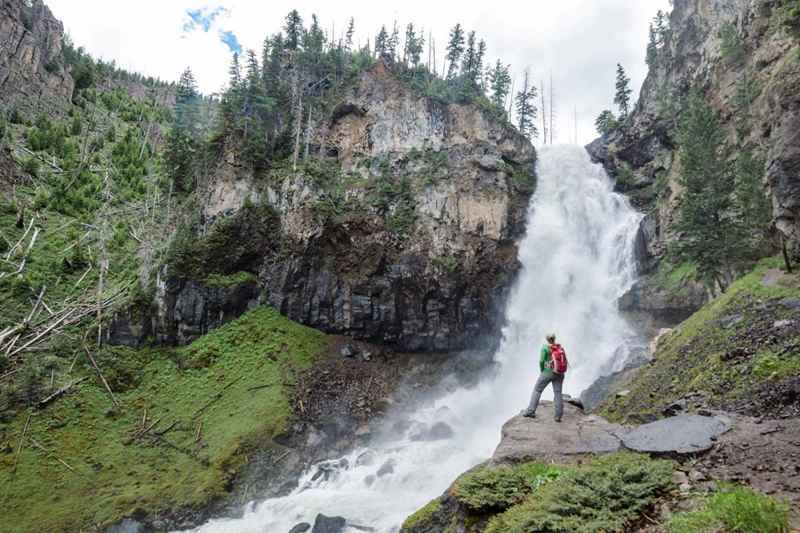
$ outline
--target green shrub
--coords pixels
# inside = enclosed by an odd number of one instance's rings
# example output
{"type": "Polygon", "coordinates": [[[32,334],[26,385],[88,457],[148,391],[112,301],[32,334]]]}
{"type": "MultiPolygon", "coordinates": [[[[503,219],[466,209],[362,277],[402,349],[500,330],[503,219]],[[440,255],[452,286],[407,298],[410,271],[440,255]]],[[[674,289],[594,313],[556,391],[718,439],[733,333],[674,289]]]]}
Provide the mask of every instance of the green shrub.
{"type": "Polygon", "coordinates": [[[40,163],[38,159],[34,156],[30,156],[23,161],[22,166],[23,171],[34,177],[38,177],[40,169],[40,163]]]}
{"type": "Polygon", "coordinates": [[[723,488],[711,496],[699,510],[674,514],[668,524],[669,533],[714,533],[720,531],[735,533],[788,533],[788,506],[748,488],[736,486],[729,486],[723,488]]]}
{"type": "Polygon", "coordinates": [[[565,469],[537,462],[530,462],[514,467],[504,466],[493,468],[480,468],[466,474],[457,480],[454,486],[453,493],[457,500],[472,512],[483,513],[493,511],[502,511],[519,502],[546,482],[556,479],[563,473],[565,469]]]}
{"type": "Polygon", "coordinates": [[[719,31],[719,36],[721,40],[720,48],[722,56],[725,60],[734,63],[740,63],[744,58],[745,53],[744,46],[736,28],[732,23],[725,23],[719,31]]]}
{"type": "Polygon", "coordinates": [[[646,456],[627,453],[619,453],[595,459],[590,465],[567,471],[557,479],[546,484],[519,504],[496,516],[489,523],[485,533],[526,533],[532,531],[546,531],[550,533],[567,533],[624,532],[628,524],[637,518],[644,509],[653,503],[654,499],[671,485],[672,464],[668,461],[651,459],[646,456]]]}

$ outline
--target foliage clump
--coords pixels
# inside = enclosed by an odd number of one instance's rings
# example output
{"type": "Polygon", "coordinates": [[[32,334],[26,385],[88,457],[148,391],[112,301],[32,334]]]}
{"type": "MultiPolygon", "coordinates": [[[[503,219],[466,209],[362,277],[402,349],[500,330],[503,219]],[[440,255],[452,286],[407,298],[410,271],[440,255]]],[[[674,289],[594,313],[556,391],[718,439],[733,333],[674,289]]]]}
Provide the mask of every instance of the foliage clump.
{"type": "Polygon", "coordinates": [[[651,459],[645,456],[627,453],[619,453],[596,459],[589,465],[569,470],[552,482],[545,484],[523,501],[491,519],[485,533],[525,533],[531,531],[545,531],[556,533],[625,532],[628,524],[637,518],[671,483],[672,465],[669,461],[651,459]]]}
{"type": "Polygon", "coordinates": [[[698,510],[678,513],[672,516],[667,525],[669,533],[714,533],[720,531],[735,533],[789,533],[788,517],[789,511],[786,505],[748,488],[739,486],[725,486],[706,499],[698,510]]]}
{"type": "Polygon", "coordinates": [[[502,466],[494,468],[483,467],[465,474],[457,480],[453,488],[453,496],[471,512],[480,513],[502,511],[517,503],[546,483],[559,478],[565,470],[564,468],[536,462],[530,462],[517,466],[502,466]]]}

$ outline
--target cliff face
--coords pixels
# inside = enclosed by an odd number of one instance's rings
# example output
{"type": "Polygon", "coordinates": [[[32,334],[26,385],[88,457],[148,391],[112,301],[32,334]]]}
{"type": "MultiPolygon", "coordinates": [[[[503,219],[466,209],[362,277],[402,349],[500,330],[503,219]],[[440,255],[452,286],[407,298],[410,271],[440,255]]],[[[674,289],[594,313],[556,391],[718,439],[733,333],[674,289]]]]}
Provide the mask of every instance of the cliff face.
{"type": "Polygon", "coordinates": [[[774,224],[796,250],[800,243],[800,116],[800,53],[797,39],[786,23],[788,3],[775,0],[676,0],[669,20],[670,28],[662,48],[643,85],[636,107],[622,127],[608,136],[597,140],[587,147],[594,159],[603,163],[609,172],[620,177],[618,188],[631,196],[635,204],[649,213],[642,226],[641,262],[645,270],[652,270],[664,254],[668,242],[675,237],[673,227],[676,204],[681,192],[678,180],[680,169],[677,161],[675,131],[680,106],[674,105],[693,88],[700,89],[720,116],[730,145],[750,150],[763,161],[763,185],[772,202],[774,224]]]}
{"type": "MultiPolygon", "coordinates": [[[[522,234],[529,195],[533,189],[534,148],[516,130],[484,113],[475,105],[443,104],[415,92],[380,64],[363,75],[320,122],[308,144],[309,156],[293,171],[291,163],[257,177],[238,160],[238,151],[230,146],[201,194],[203,222],[221,224],[240,215],[243,206],[260,205],[274,211],[269,234],[257,239],[250,233],[240,237],[253,243],[256,260],[240,268],[258,276],[259,297],[292,319],[325,331],[350,335],[412,351],[449,350],[473,347],[498,331],[502,302],[517,266],[515,238],[522,234]]],[[[185,301],[188,289],[197,300],[198,289],[175,271],[166,274],[175,290],[159,300],[160,316],[173,317],[155,324],[158,338],[181,343],[193,337],[182,333],[213,328],[219,315],[200,304],[178,318],[170,301],[185,301]]]]}
{"type": "Polygon", "coordinates": [[[29,4],[21,0],[1,0],[0,5],[0,92],[3,106],[9,108],[23,108],[37,111],[50,108],[62,109],[69,103],[74,87],[72,78],[63,66],[62,51],[63,26],[40,0],[34,0],[29,4]]]}

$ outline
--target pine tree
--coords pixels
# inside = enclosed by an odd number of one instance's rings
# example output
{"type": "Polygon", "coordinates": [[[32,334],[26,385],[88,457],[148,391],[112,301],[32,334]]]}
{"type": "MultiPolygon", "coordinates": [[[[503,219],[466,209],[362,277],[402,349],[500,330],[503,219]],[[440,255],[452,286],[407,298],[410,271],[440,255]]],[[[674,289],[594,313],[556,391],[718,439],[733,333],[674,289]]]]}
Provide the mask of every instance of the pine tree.
{"type": "Polygon", "coordinates": [[[716,114],[700,93],[695,92],[689,96],[686,107],[680,119],[678,132],[679,156],[682,173],[680,182],[684,189],[680,199],[676,228],[680,235],[673,245],[673,251],[679,258],[694,262],[700,275],[709,285],[724,289],[726,285],[724,273],[742,254],[741,239],[742,235],[741,226],[736,217],[733,193],[735,183],[734,174],[728,160],[724,139],[724,134],[716,114]]]}
{"type": "Polygon", "coordinates": [[[354,33],[354,19],[352,16],[349,21],[348,26],[345,37],[344,48],[348,53],[352,49],[354,33]]]}
{"type": "Polygon", "coordinates": [[[756,157],[751,149],[740,149],[734,162],[735,182],[735,201],[740,223],[745,234],[744,244],[748,245],[748,252],[756,255],[766,239],[771,218],[771,203],[764,187],[763,179],[765,172],[765,163],[763,159],[756,157]]]}
{"type": "Polygon", "coordinates": [[[522,87],[516,96],[516,106],[518,126],[519,131],[526,137],[530,139],[538,137],[538,130],[536,125],[537,115],[536,101],[537,93],[535,85],[531,84],[529,80],[529,74],[527,69],[524,74],[522,87]]]}
{"type": "Polygon", "coordinates": [[[478,84],[481,89],[485,89],[484,70],[484,64],[483,64],[486,52],[486,45],[485,40],[481,39],[478,44],[478,48],[476,53],[475,66],[475,70],[478,84]]]}
{"type": "Polygon", "coordinates": [[[465,41],[464,32],[460,24],[456,24],[451,31],[447,48],[446,59],[449,63],[446,77],[449,79],[453,79],[457,73],[458,63],[464,50],[464,45],[465,41]]]}
{"type": "Polygon", "coordinates": [[[502,110],[509,92],[511,81],[511,76],[509,70],[511,66],[505,65],[498,59],[494,67],[490,70],[488,75],[491,92],[490,99],[494,105],[498,107],[502,110]]]}
{"type": "Polygon", "coordinates": [[[656,32],[652,24],[650,24],[649,29],[649,39],[647,47],[646,58],[646,63],[651,69],[655,66],[658,56],[658,44],[656,32]]]}
{"type": "Polygon", "coordinates": [[[387,48],[389,36],[386,30],[385,25],[382,25],[380,30],[375,39],[375,53],[378,58],[383,57],[387,52],[387,48]]]}
{"type": "Polygon", "coordinates": [[[397,56],[397,50],[399,43],[399,31],[395,20],[392,32],[386,43],[387,54],[391,57],[392,61],[395,61],[397,56]]]}
{"type": "Polygon", "coordinates": [[[297,10],[295,9],[288,14],[285,21],[284,30],[286,35],[285,42],[286,49],[291,50],[297,50],[301,42],[303,31],[302,19],[297,10]]]}
{"type": "Polygon", "coordinates": [[[462,60],[461,72],[465,79],[469,81],[476,81],[477,77],[475,69],[476,69],[477,57],[476,40],[475,31],[468,32],[466,48],[462,60]]]}
{"type": "Polygon", "coordinates": [[[655,22],[655,31],[657,39],[656,38],[658,47],[664,46],[669,30],[669,23],[668,19],[663,11],[659,10],[654,20],[655,22]]]}
{"type": "Polygon", "coordinates": [[[626,75],[624,68],[618,62],[617,66],[616,87],[616,93],[614,101],[619,106],[620,114],[620,120],[624,120],[628,114],[629,110],[630,98],[632,91],[629,86],[630,80],[626,75]]]}
{"type": "Polygon", "coordinates": [[[409,23],[406,29],[403,59],[404,63],[409,63],[415,68],[418,66],[421,58],[421,54],[424,48],[424,37],[421,35],[417,36],[413,23],[409,23]]]}
{"type": "Polygon", "coordinates": [[[598,132],[602,135],[606,135],[616,129],[618,125],[615,117],[612,111],[608,110],[603,110],[600,114],[595,121],[595,125],[598,132]]]}
{"type": "Polygon", "coordinates": [[[171,129],[167,136],[165,151],[165,161],[168,172],[172,179],[176,189],[181,192],[187,192],[193,189],[194,181],[194,161],[198,146],[198,125],[200,97],[196,86],[196,82],[191,69],[187,68],[181,75],[176,90],[176,98],[174,106],[174,121],[171,129]]]}

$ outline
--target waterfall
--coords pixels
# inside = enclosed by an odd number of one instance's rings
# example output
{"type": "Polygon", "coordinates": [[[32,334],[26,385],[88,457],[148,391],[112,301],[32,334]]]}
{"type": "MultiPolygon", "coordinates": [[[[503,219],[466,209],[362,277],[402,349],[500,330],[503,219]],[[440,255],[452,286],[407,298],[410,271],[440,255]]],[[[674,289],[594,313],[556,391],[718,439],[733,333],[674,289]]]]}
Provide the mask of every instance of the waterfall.
{"type": "Polygon", "coordinates": [[[412,427],[399,431],[391,422],[367,447],[353,451],[348,457],[323,465],[329,475],[318,476],[320,464],[308,470],[290,495],[249,504],[240,519],[215,519],[196,530],[203,533],[287,533],[297,522],[313,522],[317,513],[347,517],[348,523],[371,527],[382,533],[396,532],[406,516],[443,492],[460,474],[489,457],[498,443],[501,425],[525,406],[538,373],[538,354],[546,333],[554,332],[568,354],[570,365],[563,392],[576,396],[599,376],[622,365],[637,336],[618,313],[616,301],[634,281],[633,240],[641,217],[622,196],[613,192],[612,183],[599,165],[592,165],[584,149],[574,146],[544,147],[539,153],[537,189],[528,211],[527,234],[520,243],[519,256],[522,267],[508,303],[502,343],[495,356],[497,369],[472,388],[443,387],[438,397],[411,413],[412,427]],[[441,421],[454,430],[451,438],[432,441],[413,440],[413,429],[441,421]],[[391,472],[377,477],[377,471],[386,464],[391,472]]]}

